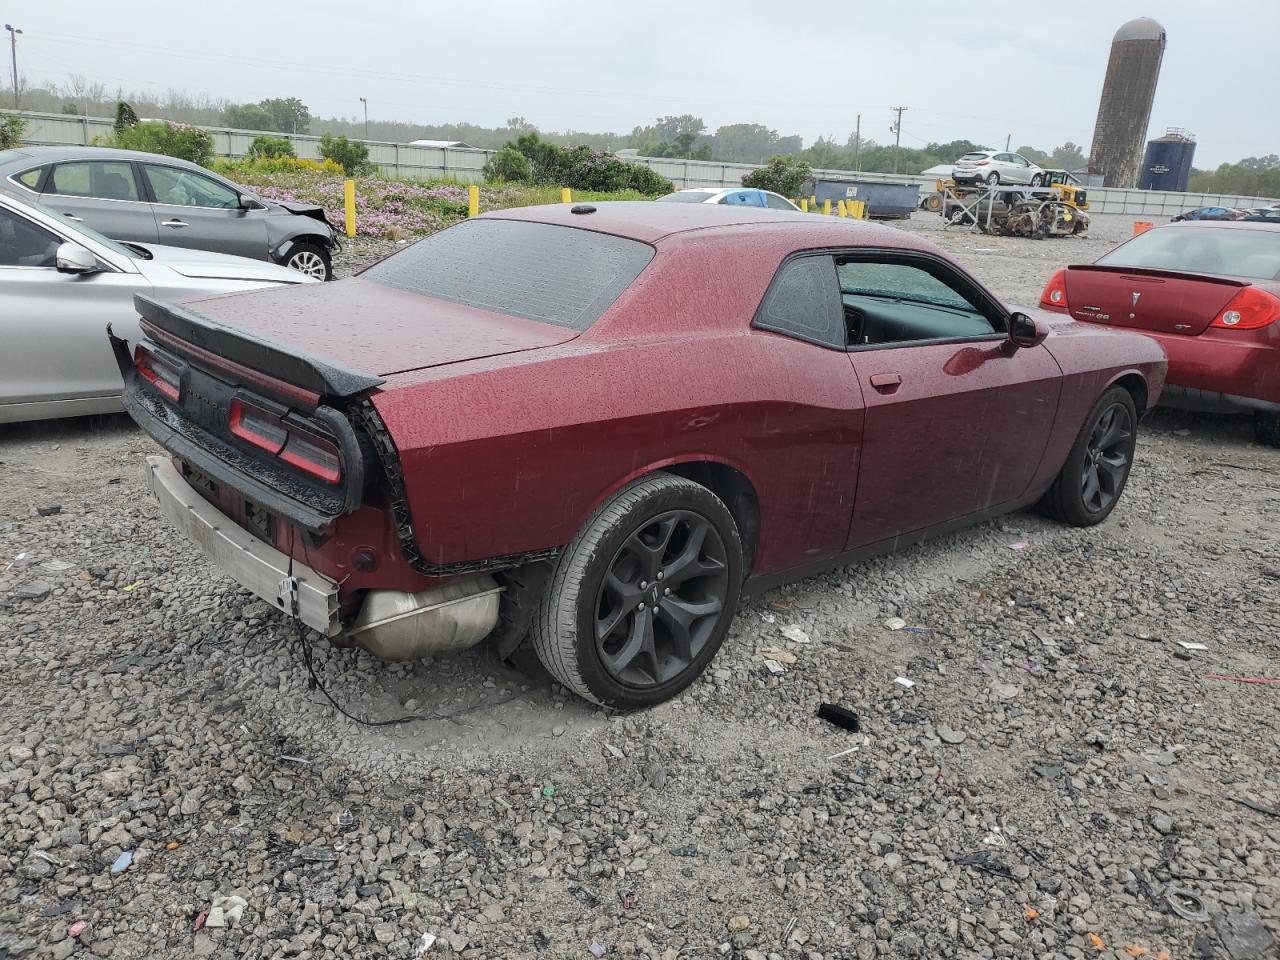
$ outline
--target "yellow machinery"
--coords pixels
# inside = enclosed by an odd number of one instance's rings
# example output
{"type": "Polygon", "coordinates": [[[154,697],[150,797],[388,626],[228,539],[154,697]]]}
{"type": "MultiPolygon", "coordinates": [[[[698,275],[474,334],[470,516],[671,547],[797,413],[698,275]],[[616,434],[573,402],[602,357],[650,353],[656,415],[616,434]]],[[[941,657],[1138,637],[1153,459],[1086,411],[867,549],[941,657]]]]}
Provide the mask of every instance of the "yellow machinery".
{"type": "Polygon", "coordinates": [[[1087,193],[1080,181],[1066,170],[1045,170],[1044,184],[1053,188],[1058,194],[1060,200],[1077,210],[1088,210],[1087,193]]]}

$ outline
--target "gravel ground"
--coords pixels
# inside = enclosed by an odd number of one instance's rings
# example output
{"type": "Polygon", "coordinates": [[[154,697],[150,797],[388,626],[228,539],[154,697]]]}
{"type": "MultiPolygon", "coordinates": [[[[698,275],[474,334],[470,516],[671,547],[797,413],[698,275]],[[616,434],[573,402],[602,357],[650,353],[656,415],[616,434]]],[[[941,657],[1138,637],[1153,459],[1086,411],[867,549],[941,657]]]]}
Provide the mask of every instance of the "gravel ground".
{"type": "MultiPolygon", "coordinates": [[[[373,720],[412,712],[430,719],[370,728],[343,718],[308,684],[293,634],[270,609],[221,578],[160,520],[141,483],[140,459],[155,448],[122,418],[30,425],[0,433],[0,631],[0,957],[460,957],[1022,958],[1273,957],[1280,924],[1280,686],[1211,677],[1280,678],[1280,490],[1277,452],[1252,445],[1247,422],[1161,413],[1146,422],[1129,491],[1107,524],[1080,532],[1025,513],[770,593],[746,603],[713,670],[679,699],[642,715],[610,716],[565,694],[529,659],[512,671],[485,652],[397,666],[317,644],[317,672],[338,702],[373,720]],[[860,716],[857,734],[815,719],[820,702],[842,703],[860,716]],[[1184,919],[1168,905],[1174,888],[1195,895],[1209,919],[1184,919]],[[781,676],[764,669],[766,649],[789,662],[781,676]]],[[[1032,302],[1053,266],[1098,255],[1129,223],[1095,221],[1095,240],[1026,241],[972,235],[919,216],[907,228],[933,235],[1010,301],[1032,302]]],[[[343,265],[383,252],[361,247],[344,254],[343,265]]]]}

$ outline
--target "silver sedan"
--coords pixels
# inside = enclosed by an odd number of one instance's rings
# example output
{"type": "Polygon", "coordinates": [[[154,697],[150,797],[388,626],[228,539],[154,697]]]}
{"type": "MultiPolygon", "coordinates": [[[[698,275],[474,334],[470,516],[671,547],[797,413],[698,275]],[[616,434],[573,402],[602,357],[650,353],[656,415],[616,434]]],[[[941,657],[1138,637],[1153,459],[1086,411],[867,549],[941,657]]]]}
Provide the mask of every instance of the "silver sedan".
{"type": "Polygon", "coordinates": [[[136,292],[175,301],[264,287],[317,281],[287,267],[241,257],[151,244],[115,242],[79,224],[50,216],[22,202],[0,195],[0,374],[0,423],[121,411],[121,378],[105,334],[108,323],[133,343],[140,333],[132,299],[136,292]]]}

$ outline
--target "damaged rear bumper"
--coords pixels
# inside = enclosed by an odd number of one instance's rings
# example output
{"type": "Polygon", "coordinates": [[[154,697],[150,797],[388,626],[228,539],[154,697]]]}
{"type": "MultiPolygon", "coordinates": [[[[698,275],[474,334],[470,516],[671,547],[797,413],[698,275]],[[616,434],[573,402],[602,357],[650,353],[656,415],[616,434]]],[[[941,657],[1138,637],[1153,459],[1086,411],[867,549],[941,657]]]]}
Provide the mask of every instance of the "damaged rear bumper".
{"type": "Polygon", "coordinates": [[[146,462],[148,487],[158,500],[162,511],[176,528],[197,544],[205,555],[224,573],[281,612],[288,615],[296,592],[296,617],[305,625],[327,636],[333,637],[340,632],[338,584],[312,569],[290,558],[242,528],[199,495],[185,480],[168,457],[150,456],[146,462]]]}

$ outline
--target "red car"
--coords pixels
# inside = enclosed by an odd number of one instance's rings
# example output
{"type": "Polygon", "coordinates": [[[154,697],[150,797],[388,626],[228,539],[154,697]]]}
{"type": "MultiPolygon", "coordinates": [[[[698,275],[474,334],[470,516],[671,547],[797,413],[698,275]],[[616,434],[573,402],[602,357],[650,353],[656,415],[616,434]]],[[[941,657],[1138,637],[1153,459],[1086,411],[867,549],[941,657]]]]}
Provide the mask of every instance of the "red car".
{"type": "Polygon", "coordinates": [[[174,456],[149,460],[150,483],[166,514],[233,578],[333,641],[399,659],[460,649],[491,635],[504,654],[527,636],[553,676],[589,700],[625,709],[654,704],[683,689],[705,668],[726,635],[741,593],[799,578],[1037,502],[1066,522],[1085,526],[1105,519],[1126,485],[1140,414],[1160,397],[1166,361],[1151,339],[1009,310],[935,246],[889,227],[753,208],[695,204],[612,203],[508,210],[458,224],[337,283],[173,305],[138,298],[144,338],[132,346],[112,337],[132,416],[174,456]]]}
{"type": "Polygon", "coordinates": [[[1089,323],[1140,331],[1160,342],[1169,359],[1168,384],[1160,402],[1171,407],[1211,412],[1253,414],[1258,442],[1280,447],[1280,224],[1235,221],[1180,223],[1159,226],[1128,240],[1091,265],[1073,265],[1054,274],[1041,295],[1041,306],[1089,323]]]}

